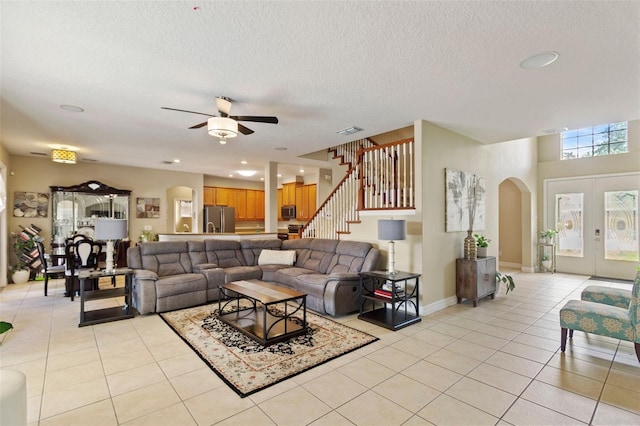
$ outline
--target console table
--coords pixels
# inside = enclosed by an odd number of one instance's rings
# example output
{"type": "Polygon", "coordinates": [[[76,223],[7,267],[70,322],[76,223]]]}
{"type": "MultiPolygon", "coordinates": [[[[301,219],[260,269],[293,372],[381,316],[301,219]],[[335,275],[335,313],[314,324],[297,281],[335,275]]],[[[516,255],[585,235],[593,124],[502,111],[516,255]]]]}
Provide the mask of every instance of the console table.
{"type": "Polygon", "coordinates": [[[419,280],[420,274],[397,272],[391,274],[385,271],[360,272],[360,310],[358,318],[394,331],[421,321],[419,314],[419,280]],[[384,288],[391,288],[388,293],[384,288]]]}
{"type": "Polygon", "coordinates": [[[489,257],[473,259],[466,259],[460,258],[456,260],[456,289],[457,303],[461,303],[463,298],[469,299],[473,301],[473,306],[476,307],[479,299],[490,295],[493,300],[497,289],[496,278],[496,258],[489,255],[489,257]]]}
{"type": "Polygon", "coordinates": [[[118,268],[112,271],[101,270],[87,271],[81,271],[78,277],[80,284],[80,318],[79,327],[125,319],[134,317],[134,312],[131,306],[132,298],[132,292],[133,270],[126,268],[118,268]],[[97,279],[105,277],[116,277],[119,276],[125,276],[125,283],[124,287],[113,287],[89,291],[85,291],[85,280],[90,279],[97,279]],[[119,297],[124,296],[125,300],[124,306],[119,306],[85,311],[85,302],[92,300],[119,297]]]}

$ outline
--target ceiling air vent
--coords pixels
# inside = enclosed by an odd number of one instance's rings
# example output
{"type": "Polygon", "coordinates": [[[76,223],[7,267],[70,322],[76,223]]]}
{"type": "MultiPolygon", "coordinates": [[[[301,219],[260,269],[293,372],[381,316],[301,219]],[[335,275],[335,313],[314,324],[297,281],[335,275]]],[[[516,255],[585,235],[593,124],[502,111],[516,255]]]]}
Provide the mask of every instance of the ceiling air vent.
{"type": "Polygon", "coordinates": [[[338,131],[335,133],[345,136],[350,135],[357,132],[364,130],[355,126],[352,126],[338,131]]]}
{"type": "Polygon", "coordinates": [[[48,154],[39,152],[30,152],[30,154],[40,156],[48,156],[48,154]]]}
{"type": "Polygon", "coordinates": [[[162,164],[168,165],[173,164],[175,163],[173,161],[169,161],[165,160],[161,162],[163,163],[162,164]]]}

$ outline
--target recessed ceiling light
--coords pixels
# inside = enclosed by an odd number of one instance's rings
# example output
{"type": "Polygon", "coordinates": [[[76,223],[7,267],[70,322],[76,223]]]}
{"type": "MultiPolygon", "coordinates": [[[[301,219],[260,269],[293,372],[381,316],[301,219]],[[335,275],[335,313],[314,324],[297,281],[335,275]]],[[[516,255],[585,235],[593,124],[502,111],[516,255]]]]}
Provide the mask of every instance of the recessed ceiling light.
{"type": "Polygon", "coordinates": [[[304,169],[300,169],[299,171],[300,173],[304,173],[304,169]]]}
{"type": "Polygon", "coordinates": [[[261,177],[260,180],[263,181],[265,180],[264,177],[261,177]]]}
{"type": "Polygon", "coordinates": [[[276,147],[275,150],[278,151],[285,151],[288,149],[285,147],[276,147]]]}
{"type": "Polygon", "coordinates": [[[233,174],[229,174],[228,177],[233,177],[233,174]]]}
{"type": "Polygon", "coordinates": [[[174,159],[173,162],[175,163],[179,163],[182,161],[179,159],[174,159]]]}
{"type": "Polygon", "coordinates": [[[557,60],[559,56],[558,52],[552,51],[547,51],[531,56],[520,63],[520,67],[524,69],[537,69],[542,68],[551,64],[557,60]]]}
{"type": "Polygon", "coordinates": [[[60,108],[66,111],[73,112],[84,112],[84,110],[83,108],[71,105],[60,105],[60,108]]]}
{"type": "Polygon", "coordinates": [[[282,176],[282,174],[277,174],[277,177],[281,178],[282,176]]]}
{"type": "Polygon", "coordinates": [[[336,132],[336,133],[344,136],[352,134],[364,130],[361,128],[359,128],[355,126],[353,126],[337,131],[336,132]]]}
{"type": "Polygon", "coordinates": [[[247,161],[246,160],[242,160],[241,163],[241,164],[246,165],[247,163],[247,161]]]}
{"type": "Polygon", "coordinates": [[[256,174],[257,172],[254,170],[241,170],[237,171],[237,173],[245,177],[250,177],[256,174]]]}

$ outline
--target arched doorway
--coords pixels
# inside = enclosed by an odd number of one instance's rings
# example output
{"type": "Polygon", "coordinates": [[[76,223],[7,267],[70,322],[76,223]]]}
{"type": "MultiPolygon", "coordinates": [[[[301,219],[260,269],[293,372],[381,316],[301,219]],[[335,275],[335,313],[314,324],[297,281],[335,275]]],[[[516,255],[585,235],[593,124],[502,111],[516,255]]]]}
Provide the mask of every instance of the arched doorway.
{"type": "Polygon", "coordinates": [[[498,246],[498,257],[499,267],[519,270],[527,272],[534,272],[534,260],[533,239],[535,235],[535,224],[533,220],[533,208],[532,193],[523,181],[517,178],[508,178],[499,183],[498,233],[499,237],[498,246]]]}

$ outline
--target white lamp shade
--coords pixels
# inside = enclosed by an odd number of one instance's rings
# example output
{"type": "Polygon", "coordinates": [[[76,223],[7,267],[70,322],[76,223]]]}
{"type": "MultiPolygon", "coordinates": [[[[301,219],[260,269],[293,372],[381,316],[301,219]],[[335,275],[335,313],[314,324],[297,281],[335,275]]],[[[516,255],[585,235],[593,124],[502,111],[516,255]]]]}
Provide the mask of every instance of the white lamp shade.
{"type": "Polygon", "coordinates": [[[406,220],[378,220],[378,240],[387,240],[391,241],[404,240],[406,239],[406,220]]]}
{"type": "Polygon", "coordinates": [[[106,241],[113,240],[118,240],[127,237],[127,219],[95,219],[95,229],[94,236],[96,240],[106,241]]]}
{"type": "Polygon", "coordinates": [[[225,139],[228,138],[236,137],[238,132],[238,123],[234,120],[227,117],[213,117],[207,120],[208,126],[208,133],[212,136],[225,139]]]}

